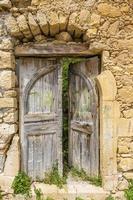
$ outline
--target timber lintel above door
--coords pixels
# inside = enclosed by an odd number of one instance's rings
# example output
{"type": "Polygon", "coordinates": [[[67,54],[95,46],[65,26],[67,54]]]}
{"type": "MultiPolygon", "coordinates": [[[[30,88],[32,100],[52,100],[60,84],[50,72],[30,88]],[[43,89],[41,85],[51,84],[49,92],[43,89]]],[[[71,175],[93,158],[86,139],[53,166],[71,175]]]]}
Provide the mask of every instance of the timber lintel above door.
{"type": "Polygon", "coordinates": [[[68,44],[61,43],[55,44],[57,43],[45,43],[43,44],[33,44],[18,46],[15,49],[15,53],[16,57],[23,57],[28,56],[28,57],[32,56],[41,57],[48,57],[71,56],[83,56],[94,55],[89,49],[89,44],[83,43],[66,43],[68,44]]]}

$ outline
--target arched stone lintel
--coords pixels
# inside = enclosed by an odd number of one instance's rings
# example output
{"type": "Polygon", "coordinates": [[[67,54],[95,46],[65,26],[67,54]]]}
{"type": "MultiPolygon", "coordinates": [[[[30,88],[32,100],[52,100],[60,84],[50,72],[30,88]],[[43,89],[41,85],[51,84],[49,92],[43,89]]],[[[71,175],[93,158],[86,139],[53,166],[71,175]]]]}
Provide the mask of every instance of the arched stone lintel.
{"type": "Polygon", "coordinates": [[[100,75],[99,74],[96,78],[97,83],[100,93],[101,96],[99,97],[102,97],[102,100],[111,101],[115,100],[116,95],[117,91],[116,82],[114,77],[112,73],[110,72],[112,71],[107,70],[103,71],[100,75]]]}
{"type": "Polygon", "coordinates": [[[120,111],[119,104],[116,100],[116,95],[117,91],[116,82],[114,77],[110,70],[105,70],[107,71],[104,71],[99,75],[96,78],[97,85],[99,89],[100,103],[100,169],[102,177],[103,183],[103,188],[106,190],[113,190],[116,188],[118,180],[117,169],[117,128],[118,120],[120,117],[120,111]]]}

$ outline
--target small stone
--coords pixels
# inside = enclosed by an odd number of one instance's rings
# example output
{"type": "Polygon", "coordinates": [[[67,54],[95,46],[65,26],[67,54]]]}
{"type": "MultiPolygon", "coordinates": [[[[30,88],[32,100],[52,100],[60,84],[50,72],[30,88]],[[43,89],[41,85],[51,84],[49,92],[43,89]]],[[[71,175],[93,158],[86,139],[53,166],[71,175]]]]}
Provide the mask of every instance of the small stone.
{"type": "Polygon", "coordinates": [[[35,40],[38,42],[46,42],[47,38],[43,35],[37,35],[36,37],[35,35],[35,40]]]}
{"type": "Polygon", "coordinates": [[[91,19],[89,25],[94,26],[98,26],[100,23],[100,19],[101,19],[100,15],[98,15],[94,13],[91,15],[91,19]]]}
{"type": "Polygon", "coordinates": [[[128,146],[119,146],[118,149],[118,153],[122,154],[122,153],[126,154],[124,153],[129,153],[129,149],[128,146]]]}
{"type": "Polygon", "coordinates": [[[116,35],[116,34],[119,30],[119,21],[117,21],[112,24],[110,26],[108,30],[108,33],[111,35],[116,35]]]}
{"type": "Polygon", "coordinates": [[[28,15],[28,20],[31,31],[34,36],[40,35],[41,33],[40,29],[37,23],[34,18],[34,17],[30,12],[28,15]]]}
{"type": "Polygon", "coordinates": [[[72,41],[72,39],[71,35],[67,32],[62,32],[58,34],[55,36],[56,39],[61,41],[70,42],[72,41]]]}
{"type": "Polygon", "coordinates": [[[49,33],[49,27],[47,21],[46,16],[40,9],[37,13],[37,20],[39,24],[41,29],[45,36],[46,34],[46,37],[49,33]]]}
{"type": "Polygon", "coordinates": [[[89,41],[91,39],[89,38],[94,38],[95,37],[97,33],[97,29],[95,28],[91,28],[93,29],[88,29],[86,33],[84,34],[83,39],[85,41],[89,41]]]}
{"type": "Polygon", "coordinates": [[[133,109],[128,110],[124,111],[123,110],[124,117],[127,118],[133,118],[133,109]]]}
{"type": "Polygon", "coordinates": [[[0,43],[0,50],[12,50],[13,48],[13,44],[10,38],[5,38],[1,40],[0,43]]]}
{"type": "Polygon", "coordinates": [[[16,97],[17,96],[17,92],[14,90],[8,90],[10,91],[5,91],[4,96],[5,97],[16,97]]]}
{"type": "Polygon", "coordinates": [[[132,103],[133,101],[133,87],[131,86],[124,86],[124,87],[118,90],[118,94],[120,98],[123,102],[130,103],[132,103]]]}
{"type": "Polygon", "coordinates": [[[0,8],[4,8],[8,9],[11,8],[11,1],[9,0],[0,0],[0,8]]]}
{"type": "Polygon", "coordinates": [[[3,119],[5,123],[16,123],[18,120],[18,112],[16,111],[12,113],[10,113],[5,117],[3,118],[5,119],[3,119]]]}
{"type": "Polygon", "coordinates": [[[119,7],[112,6],[111,4],[105,3],[101,3],[97,5],[99,6],[97,8],[101,15],[106,16],[113,17],[111,18],[116,17],[117,17],[121,16],[121,12],[119,8],[119,7]]]}
{"type": "Polygon", "coordinates": [[[128,184],[129,184],[127,180],[125,179],[123,179],[123,180],[119,182],[118,187],[117,185],[118,190],[122,191],[128,188],[128,184]]]}

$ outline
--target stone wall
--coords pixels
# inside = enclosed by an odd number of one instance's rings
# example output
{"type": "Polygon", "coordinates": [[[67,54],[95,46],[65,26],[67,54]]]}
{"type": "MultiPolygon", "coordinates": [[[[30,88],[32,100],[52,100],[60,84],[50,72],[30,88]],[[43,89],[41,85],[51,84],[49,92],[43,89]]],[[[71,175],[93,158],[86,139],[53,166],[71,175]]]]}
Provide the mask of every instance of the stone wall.
{"type": "Polygon", "coordinates": [[[90,49],[95,53],[101,53],[102,57],[102,71],[106,70],[110,70],[114,76],[116,81],[117,91],[116,99],[119,103],[120,107],[120,118],[117,123],[118,152],[117,156],[118,166],[118,189],[123,190],[127,185],[126,179],[133,177],[133,159],[132,155],[133,131],[133,0],[58,0],[34,0],[30,1],[22,0],[1,0],[0,3],[0,172],[2,177],[5,176],[11,177],[15,175],[19,168],[19,150],[18,123],[17,100],[17,79],[15,75],[15,63],[14,50],[15,46],[23,44],[28,46],[32,43],[41,43],[52,42],[56,43],[61,42],[86,42],[90,44],[90,49]],[[16,164],[12,168],[12,162],[16,164]],[[17,151],[17,157],[15,154],[17,151]]]}

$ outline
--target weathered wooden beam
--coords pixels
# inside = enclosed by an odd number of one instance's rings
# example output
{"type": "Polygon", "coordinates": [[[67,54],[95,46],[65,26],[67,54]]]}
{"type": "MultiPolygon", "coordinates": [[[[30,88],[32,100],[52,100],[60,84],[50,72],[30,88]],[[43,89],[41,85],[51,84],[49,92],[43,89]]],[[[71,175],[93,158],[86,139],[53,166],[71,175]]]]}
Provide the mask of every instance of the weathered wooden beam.
{"type": "Polygon", "coordinates": [[[15,49],[15,55],[18,57],[22,56],[26,56],[31,57],[29,56],[47,57],[51,57],[68,56],[88,56],[89,49],[89,45],[88,44],[76,43],[59,44],[49,43],[45,43],[47,44],[39,45],[41,44],[37,45],[36,43],[36,45],[18,46],[15,49]]]}

